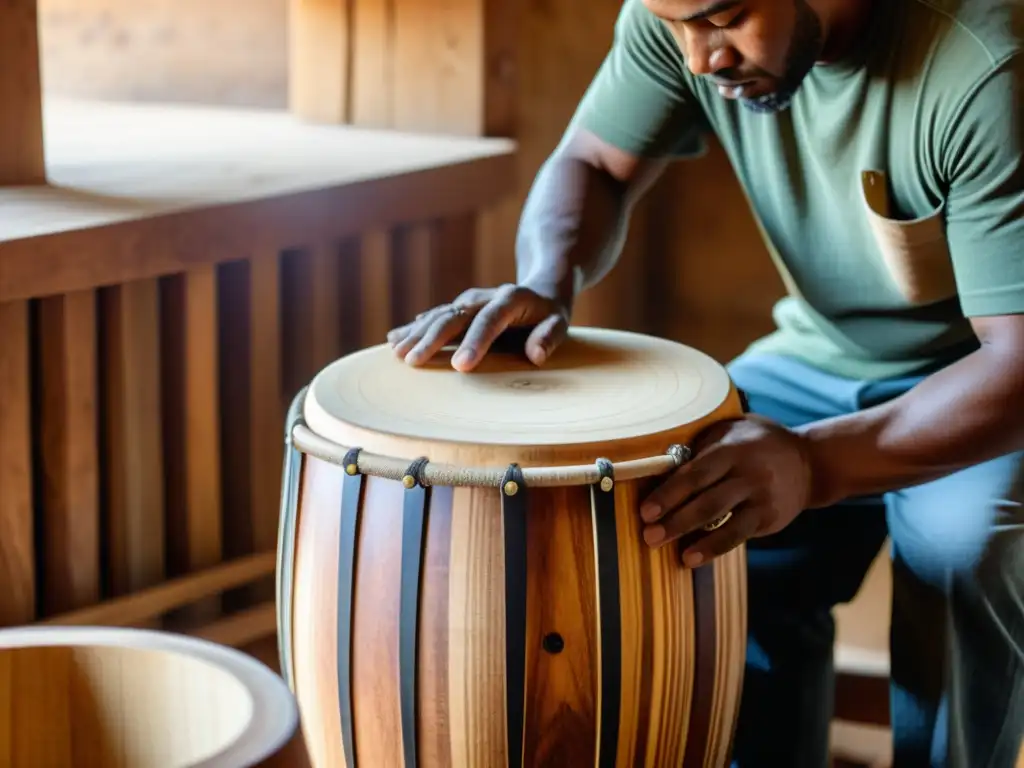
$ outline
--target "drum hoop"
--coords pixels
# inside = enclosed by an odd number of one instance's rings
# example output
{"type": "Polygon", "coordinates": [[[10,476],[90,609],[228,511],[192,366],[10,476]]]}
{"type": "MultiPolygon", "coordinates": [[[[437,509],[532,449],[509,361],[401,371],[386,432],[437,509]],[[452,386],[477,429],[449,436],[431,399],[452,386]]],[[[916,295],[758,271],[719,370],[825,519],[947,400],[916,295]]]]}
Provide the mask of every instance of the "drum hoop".
{"type": "MultiPolygon", "coordinates": [[[[427,486],[478,487],[492,486],[501,488],[507,480],[509,467],[463,466],[429,461],[429,457],[400,457],[377,454],[352,446],[344,446],[320,436],[308,428],[302,415],[301,404],[308,390],[306,386],[297,394],[290,412],[286,433],[292,446],[311,456],[342,467],[350,474],[360,474],[427,486]]],[[[613,463],[602,457],[597,457],[594,463],[564,466],[524,467],[520,469],[523,483],[529,487],[583,486],[601,482],[610,476],[617,480],[641,479],[665,474],[677,468],[690,459],[693,453],[687,446],[675,444],[667,447],[665,454],[613,463]]]]}

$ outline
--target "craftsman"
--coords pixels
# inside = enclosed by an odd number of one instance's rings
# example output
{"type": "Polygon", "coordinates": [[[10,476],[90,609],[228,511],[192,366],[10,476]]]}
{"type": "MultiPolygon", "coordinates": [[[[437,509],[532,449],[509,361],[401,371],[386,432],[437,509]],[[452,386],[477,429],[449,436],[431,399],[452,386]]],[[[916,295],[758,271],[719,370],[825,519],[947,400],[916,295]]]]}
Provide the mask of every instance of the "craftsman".
{"type": "Polygon", "coordinates": [[[452,365],[469,372],[507,327],[532,328],[524,352],[539,366],[558,348],[579,293],[605,276],[619,255],[631,208],[669,162],[700,153],[704,133],[716,136],[744,189],[788,292],[775,308],[776,331],[755,343],[728,367],[752,410],[748,417],[711,428],[696,445],[697,455],[654,492],[641,509],[647,543],[662,547],[732,510],[726,523],[681,555],[692,568],[746,541],[749,566],[749,647],[734,759],[737,768],[826,767],[832,689],[833,607],[852,598],[887,535],[891,538],[894,572],[891,699],[896,767],[1012,768],[1024,729],[1024,471],[1024,299],[1024,4],[1004,0],[625,0],[611,48],[558,147],[539,172],[520,221],[516,285],[471,291],[392,332],[388,339],[410,364],[420,364],[464,333],[452,365]]]}

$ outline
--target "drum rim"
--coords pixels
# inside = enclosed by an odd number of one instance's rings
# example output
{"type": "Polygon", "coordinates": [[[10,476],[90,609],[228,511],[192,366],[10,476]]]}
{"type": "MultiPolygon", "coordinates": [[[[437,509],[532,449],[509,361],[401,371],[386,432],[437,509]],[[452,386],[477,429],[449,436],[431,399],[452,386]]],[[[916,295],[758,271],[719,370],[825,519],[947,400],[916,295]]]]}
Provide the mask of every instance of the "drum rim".
{"type": "Polygon", "coordinates": [[[0,629],[0,652],[45,647],[65,648],[114,647],[140,651],[153,651],[173,653],[212,665],[237,680],[247,693],[253,705],[252,717],[234,742],[194,764],[191,768],[225,768],[229,766],[257,764],[283,749],[299,729],[298,706],[292,693],[282,679],[260,661],[236,649],[194,636],[140,628],[81,625],[44,625],[40,624],[0,629]]]}
{"type": "MultiPolygon", "coordinates": [[[[308,393],[308,385],[298,392],[289,411],[289,423],[286,429],[286,443],[303,453],[343,468],[349,474],[359,474],[426,486],[439,485],[454,487],[501,487],[508,473],[509,466],[472,466],[430,461],[422,457],[401,457],[376,453],[338,443],[315,433],[307,426],[303,413],[303,403],[308,393]]],[[[634,480],[662,475],[675,470],[691,458],[692,450],[685,444],[668,444],[664,454],[612,463],[599,455],[592,464],[522,467],[523,482],[530,487],[579,486],[601,482],[605,476],[600,467],[606,462],[610,464],[614,480],[634,480]]]]}

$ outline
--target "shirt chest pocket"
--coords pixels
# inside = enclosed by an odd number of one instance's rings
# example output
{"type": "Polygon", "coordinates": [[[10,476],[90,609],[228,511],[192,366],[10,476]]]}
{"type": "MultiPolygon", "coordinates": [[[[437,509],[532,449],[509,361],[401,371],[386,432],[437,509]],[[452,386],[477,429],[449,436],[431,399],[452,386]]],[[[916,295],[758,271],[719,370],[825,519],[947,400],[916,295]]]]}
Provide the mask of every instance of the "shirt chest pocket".
{"type": "Polygon", "coordinates": [[[884,171],[864,171],[861,175],[861,188],[865,212],[872,234],[888,274],[896,288],[907,302],[914,305],[923,305],[951,298],[958,292],[944,225],[943,207],[917,219],[899,219],[892,216],[887,180],[884,171]]]}

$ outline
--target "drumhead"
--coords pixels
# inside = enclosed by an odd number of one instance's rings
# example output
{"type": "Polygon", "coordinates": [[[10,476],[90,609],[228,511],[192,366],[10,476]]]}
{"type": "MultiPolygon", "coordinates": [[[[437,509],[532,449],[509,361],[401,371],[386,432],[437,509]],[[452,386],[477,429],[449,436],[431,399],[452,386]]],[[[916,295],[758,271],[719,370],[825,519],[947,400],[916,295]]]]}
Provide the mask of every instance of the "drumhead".
{"type": "Polygon", "coordinates": [[[731,394],[731,383],[725,368],[711,357],[689,346],[645,335],[605,329],[573,327],[568,338],[545,365],[537,368],[522,354],[490,353],[474,372],[460,373],[450,366],[451,350],[446,350],[425,366],[411,367],[398,358],[389,345],[380,345],[351,354],[327,366],[312,381],[304,402],[304,418],[310,430],[342,446],[403,458],[427,457],[434,463],[504,465],[514,461],[525,467],[592,462],[597,456],[619,461],[658,455],[692,435],[695,424],[715,412],[731,394]]]}

